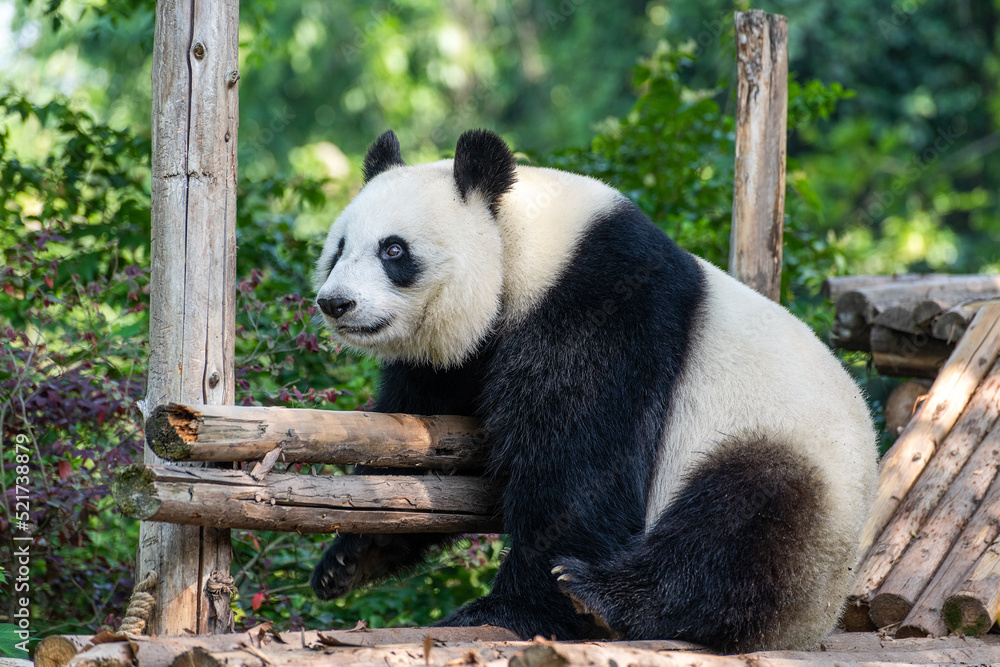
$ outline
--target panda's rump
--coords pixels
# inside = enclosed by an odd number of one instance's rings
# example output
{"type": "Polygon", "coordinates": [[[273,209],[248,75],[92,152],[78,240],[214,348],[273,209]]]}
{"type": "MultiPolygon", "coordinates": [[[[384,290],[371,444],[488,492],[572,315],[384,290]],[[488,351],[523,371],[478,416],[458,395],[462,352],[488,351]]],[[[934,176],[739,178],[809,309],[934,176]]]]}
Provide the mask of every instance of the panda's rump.
{"type": "Polygon", "coordinates": [[[861,391],[829,351],[804,324],[779,305],[771,302],[703,260],[698,260],[705,277],[706,293],[692,331],[689,353],[671,399],[658,465],[647,503],[647,525],[651,524],[679,491],[678,480],[683,479],[703,457],[734,436],[750,433],[781,443],[815,467],[828,487],[828,502],[837,508],[835,520],[848,535],[860,530],[874,483],[875,465],[875,437],[861,391]]]}

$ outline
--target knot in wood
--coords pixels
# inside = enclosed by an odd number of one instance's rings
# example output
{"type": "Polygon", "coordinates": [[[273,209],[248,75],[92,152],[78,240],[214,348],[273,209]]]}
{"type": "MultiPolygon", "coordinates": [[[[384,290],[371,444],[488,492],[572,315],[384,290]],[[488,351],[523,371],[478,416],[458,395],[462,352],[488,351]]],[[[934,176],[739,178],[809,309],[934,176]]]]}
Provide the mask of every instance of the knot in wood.
{"type": "Polygon", "coordinates": [[[204,45],[200,42],[196,42],[193,47],[193,53],[194,57],[198,60],[203,60],[206,54],[206,49],[204,45]]]}
{"type": "Polygon", "coordinates": [[[230,88],[234,87],[240,78],[240,73],[236,70],[231,70],[226,77],[227,86],[230,88]]]}
{"type": "Polygon", "coordinates": [[[220,383],[221,377],[218,371],[213,371],[210,376],[208,382],[210,387],[214,389],[220,383]]]}

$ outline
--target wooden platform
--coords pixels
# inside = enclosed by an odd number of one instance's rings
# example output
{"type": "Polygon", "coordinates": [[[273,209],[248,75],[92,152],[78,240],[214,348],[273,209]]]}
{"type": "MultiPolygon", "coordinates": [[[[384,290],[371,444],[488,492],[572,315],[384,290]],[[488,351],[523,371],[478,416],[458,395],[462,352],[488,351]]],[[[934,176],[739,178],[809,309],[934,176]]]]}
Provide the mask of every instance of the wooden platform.
{"type": "Polygon", "coordinates": [[[579,642],[519,641],[503,628],[417,628],[287,633],[274,633],[266,625],[248,632],[228,635],[149,638],[91,644],[93,637],[55,636],[44,639],[36,653],[35,665],[42,667],[266,667],[303,666],[400,667],[424,665],[446,667],[477,665],[484,667],[564,667],[568,665],[591,665],[603,667],[733,667],[741,665],[760,667],[793,667],[799,665],[964,665],[1000,664],[1000,635],[971,638],[958,637],[898,640],[875,633],[841,633],[830,636],[811,651],[773,651],[736,655],[719,655],[691,643],[676,641],[610,642],[579,642]]]}

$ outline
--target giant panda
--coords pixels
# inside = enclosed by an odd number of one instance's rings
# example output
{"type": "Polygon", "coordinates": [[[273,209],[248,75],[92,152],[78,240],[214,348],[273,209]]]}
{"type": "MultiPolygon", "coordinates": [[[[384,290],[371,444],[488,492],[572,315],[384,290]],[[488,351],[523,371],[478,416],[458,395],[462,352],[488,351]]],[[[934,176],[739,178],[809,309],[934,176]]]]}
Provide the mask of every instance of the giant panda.
{"type": "MultiPolygon", "coordinates": [[[[460,136],[453,159],[407,167],[391,130],[377,139],[365,154],[363,187],[332,225],[317,265],[317,304],[335,339],[382,362],[376,412],[477,415],[491,446],[487,469],[502,485],[500,512],[511,546],[487,595],[458,609],[439,624],[504,626],[522,637],[660,639],[679,638],[734,651],[807,647],[834,627],[842,606],[876,475],[876,439],[862,392],[824,345],[793,315],[703,260],[680,249],[625,196],[596,179],[557,170],[518,165],[506,143],[493,132],[476,129],[460,136]]],[[[428,548],[447,535],[339,535],[312,573],[312,587],[320,599],[330,599],[419,563],[428,548]]]]}

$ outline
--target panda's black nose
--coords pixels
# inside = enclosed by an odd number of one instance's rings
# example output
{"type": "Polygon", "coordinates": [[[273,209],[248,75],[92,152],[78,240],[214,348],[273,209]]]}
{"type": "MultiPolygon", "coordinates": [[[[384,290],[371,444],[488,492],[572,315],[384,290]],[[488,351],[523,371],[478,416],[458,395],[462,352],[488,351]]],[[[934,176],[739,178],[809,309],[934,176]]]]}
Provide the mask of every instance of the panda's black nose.
{"type": "Polygon", "coordinates": [[[331,298],[319,298],[317,302],[321,310],[330,317],[337,319],[352,310],[356,305],[355,301],[339,296],[335,296],[331,298]]]}

